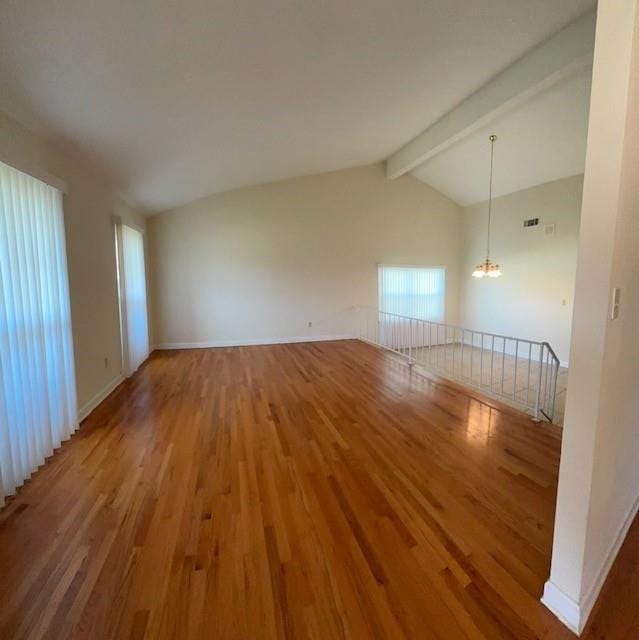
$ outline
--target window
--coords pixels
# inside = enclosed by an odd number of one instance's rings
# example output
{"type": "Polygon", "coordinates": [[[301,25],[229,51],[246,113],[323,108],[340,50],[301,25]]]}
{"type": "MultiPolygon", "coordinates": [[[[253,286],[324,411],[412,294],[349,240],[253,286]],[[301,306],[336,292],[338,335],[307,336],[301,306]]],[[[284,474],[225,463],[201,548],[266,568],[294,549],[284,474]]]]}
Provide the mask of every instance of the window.
{"type": "Polygon", "coordinates": [[[144,240],[143,235],[139,230],[124,224],[117,224],[116,229],[116,253],[118,268],[118,281],[121,312],[121,336],[124,368],[128,375],[134,373],[149,355],[148,323],[144,250],[144,240]]]}
{"type": "Polygon", "coordinates": [[[445,299],[445,269],[441,267],[427,267],[379,265],[378,269],[379,279],[379,309],[384,312],[427,320],[438,321],[444,321],[445,299]]]}
{"type": "Polygon", "coordinates": [[[62,193],[45,183],[0,162],[0,506],[6,495],[11,495],[77,427],[77,410],[72,336],[62,200],[62,193]]]}

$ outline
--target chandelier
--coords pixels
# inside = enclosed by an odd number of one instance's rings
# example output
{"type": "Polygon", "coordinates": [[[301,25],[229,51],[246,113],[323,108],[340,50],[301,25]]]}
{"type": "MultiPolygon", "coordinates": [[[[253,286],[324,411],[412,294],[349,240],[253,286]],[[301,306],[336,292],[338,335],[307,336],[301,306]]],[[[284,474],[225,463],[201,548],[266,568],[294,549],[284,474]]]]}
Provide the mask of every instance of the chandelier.
{"type": "Polygon", "coordinates": [[[492,134],[489,138],[491,144],[490,167],[488,210],[487,242],[486,251],[486,257],[484,261],[476,266],[472,274],[474,278],[481,278],[485,277],[496,278],[502,275],[499,265],[492,262],[490,258],[490,234],[491,224],[492,202],[493,159],[494,153],[494,144],[497,139],[496,135],[492,134]]]}

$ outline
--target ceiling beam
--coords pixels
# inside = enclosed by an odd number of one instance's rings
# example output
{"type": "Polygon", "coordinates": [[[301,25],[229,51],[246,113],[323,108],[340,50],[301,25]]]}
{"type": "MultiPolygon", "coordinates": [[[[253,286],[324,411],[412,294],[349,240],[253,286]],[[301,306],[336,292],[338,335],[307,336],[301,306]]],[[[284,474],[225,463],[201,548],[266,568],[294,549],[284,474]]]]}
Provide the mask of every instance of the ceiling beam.
{"type": "Polygon", "coordinates": [[[394,179],[414,169],[427,160],[501,115],[527,101],[537,94],[592,63],[595,26],[595,11],[586,14],[532,50],[503,71],[428,128],[386,159],[386,174],[388,178],[394,179]]]}

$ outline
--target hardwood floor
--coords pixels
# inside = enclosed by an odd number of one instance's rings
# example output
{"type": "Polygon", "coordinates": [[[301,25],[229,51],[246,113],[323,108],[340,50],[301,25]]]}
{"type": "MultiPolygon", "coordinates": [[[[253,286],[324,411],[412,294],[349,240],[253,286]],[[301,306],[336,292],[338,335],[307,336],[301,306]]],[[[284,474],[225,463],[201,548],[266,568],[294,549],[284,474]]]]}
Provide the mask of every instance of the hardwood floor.
{"type": "MultiPolygon", "coordinates": [[[[489,406],[456,388],[421,377],[384,352],[355,341],[154,353],[143,369],[108,398],[0,514],[0,637],[13,639],[66,638],[307,638],[514,639],[574,637],[538,601],[548,574],[560,440],[558,427],[534,424],[516,412],[489,406]]],[[[599,603],[586,638],[637,638],[636,596],[639,591],[639,532],[634,525],[621,574],[616,567],[603,595],[613,604],[599,603]],[[622,592],[623,620],[614,615],[618,587],[622,592]]]]}

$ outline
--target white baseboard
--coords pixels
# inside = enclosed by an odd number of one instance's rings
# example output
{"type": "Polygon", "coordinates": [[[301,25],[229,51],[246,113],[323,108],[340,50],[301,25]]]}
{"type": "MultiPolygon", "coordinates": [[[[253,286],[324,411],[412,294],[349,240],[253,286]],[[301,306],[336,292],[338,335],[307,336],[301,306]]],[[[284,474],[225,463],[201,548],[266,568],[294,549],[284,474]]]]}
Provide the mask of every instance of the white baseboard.
{"type": "Polygon", "coordinates": [[[637,495],[632,503],[628,512],[609,548],[605,556],[597,575],[590,588],[582,600],[582,616],[585,623],[593,608],[599,595],[611,568],[618,554],[630,528],[639,510],[639,495],[637,495]]]}
{"type": "Polygon", "coordinates": [[[580,626],[581,614],[579,604],[564,593],[549,580],[545,583],[544,592],[541,601],[558,619],[572,631],[578,635],[581,630],[580,626]]]}
{"type": "Polygon", "coordinates": [[[582,632],[590,615],[615,560],[630,528],[639,510],[639,495],[637,495],[624,519],[603,560],[595,579],[588,590],[579,603],[573,600],[565,594],[549,580],[545,583],[544,593],[541,601],[546,606],[567,626],[578,635],[582,632]]]}
{"type": "Polygon", "coordinates": [[[124,381],[125,377],[120,373],[106,385],[86,403],[79,409],[78,415],[79,421],[83,420],[122,382],[124,381]]]}
{"type": "Polygon", "coordinates": [[[227,341],[223,340],[199,342],[161,343],[153,346],[153,350],[188,349],[225,347],[267,345],[280,344],[343,340],[355,338],[350,334],[339,334],[337,335],[304,336],[258,339],[250,339],[234,341],[227,341]]]}

